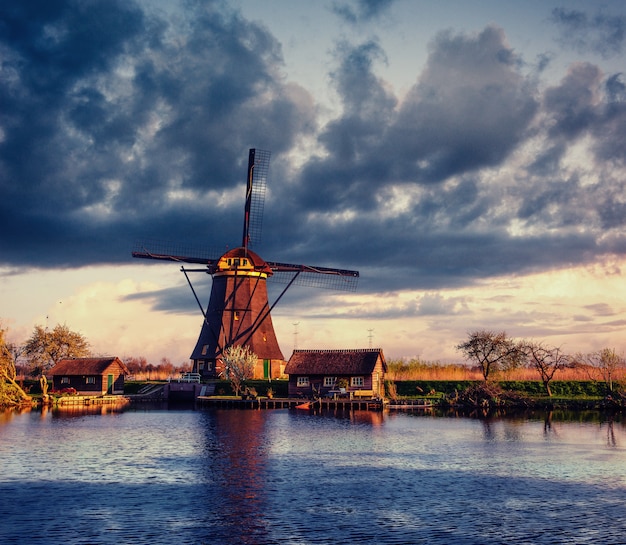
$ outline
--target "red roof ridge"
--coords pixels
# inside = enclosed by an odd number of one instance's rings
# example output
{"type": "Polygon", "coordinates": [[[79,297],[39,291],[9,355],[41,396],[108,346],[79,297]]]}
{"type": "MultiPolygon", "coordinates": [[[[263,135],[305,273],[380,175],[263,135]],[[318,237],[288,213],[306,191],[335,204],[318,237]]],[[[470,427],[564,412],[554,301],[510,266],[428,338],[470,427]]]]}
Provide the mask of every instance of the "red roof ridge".
{"type": "Polygon", "coordinates": [[[383,350],[380,348],[362,348],[358,349],[294,349],[293,352],[322,353],[342,353],[379,352],[383,350]]]}

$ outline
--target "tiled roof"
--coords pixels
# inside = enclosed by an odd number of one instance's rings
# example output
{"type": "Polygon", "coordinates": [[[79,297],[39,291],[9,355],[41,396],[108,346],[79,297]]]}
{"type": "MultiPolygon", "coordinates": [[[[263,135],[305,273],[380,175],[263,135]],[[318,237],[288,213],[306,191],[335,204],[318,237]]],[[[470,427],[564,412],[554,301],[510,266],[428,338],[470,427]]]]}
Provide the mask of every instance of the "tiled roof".
{"type": "Polygon", "coordinates": [[[128,370],[121,360],[116,357],[106,357],[104,358],[76,358],[60,360],[49,372],[50,375],[100,375],[106,372],[109,367],[116,363],[121,366],[124,372],[128,374],[128,370]]]}
{"type": "Polygon", "coordinates": [[[347,349],[345,350],[295,350],[285,368],[285,374],[301,375],[360,374],[368,374],[372,372],[380,355],[385,371],[386,363],[381,349],[361,349],[353,350],[347,349]]]}

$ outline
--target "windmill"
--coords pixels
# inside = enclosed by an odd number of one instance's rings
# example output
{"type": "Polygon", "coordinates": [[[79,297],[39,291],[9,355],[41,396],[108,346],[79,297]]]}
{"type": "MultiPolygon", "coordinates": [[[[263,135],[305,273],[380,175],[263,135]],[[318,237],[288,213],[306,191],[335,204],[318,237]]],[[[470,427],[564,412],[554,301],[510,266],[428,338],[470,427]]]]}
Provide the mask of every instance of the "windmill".
{"type": "Polygon", "coordinates": [[[284,357],[280,349],[270,313],[291,285],[302,285],[351,291],[355,290],[359,275],[357,271],[265,261],[248,246],[259,241],[270,157],[270,152],[250,148],[248,162],[242,245],[228,251],[216,259],[199,255],[191,255],[152,243],[139,243],[131,255],[136,258],[171,261],[205,266],[199,270],[181,267],[203,316],[203,323],[197,343],[191,355],[194,370],[207,378],[217,378],[223,370],[222,355],[225,349],[233,345],[247,345],[259,358],[255,372],[255,378],[274,378],[280,375],[284,357]],[[212,276],[212,286],[209,301],[205,311],[188,276],[188,272],[203,272],[212,276]],[[283,283],[284,287],[271,305],[269,301],[266,281],[270,279],[283,283]]]}

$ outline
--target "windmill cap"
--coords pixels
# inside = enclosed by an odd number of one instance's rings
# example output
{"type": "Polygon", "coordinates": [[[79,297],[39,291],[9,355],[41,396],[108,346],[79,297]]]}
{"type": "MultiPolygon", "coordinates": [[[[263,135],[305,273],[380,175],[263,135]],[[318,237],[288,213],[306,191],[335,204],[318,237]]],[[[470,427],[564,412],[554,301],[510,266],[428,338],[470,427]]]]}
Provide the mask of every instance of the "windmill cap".
{"type": "Polygon", "coordinates": [[[254,271],[259,273],[263,273],[269,276],[273,274],[272,270],[266,262],[259,255],[252,251],[243,247],[238,247],[227,252],[221,256],[218,262],[217,269],[221,271],[233,270],[236,269],[242,271],[254,271]]]}

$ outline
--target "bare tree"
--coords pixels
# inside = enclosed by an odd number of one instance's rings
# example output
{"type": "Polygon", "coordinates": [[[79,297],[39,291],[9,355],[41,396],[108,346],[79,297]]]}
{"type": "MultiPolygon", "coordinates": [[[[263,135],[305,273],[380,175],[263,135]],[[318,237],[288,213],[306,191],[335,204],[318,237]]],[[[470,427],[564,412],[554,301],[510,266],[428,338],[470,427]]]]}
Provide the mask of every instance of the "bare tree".
{"type": "Polygon", "coordinates": [[[253,377],[254,369],[258,356],[247,346],[232,345],[226,348],[223,353],[222,359],[224,363],[224,377],[230,381],[235,395],[239,395],[244,385],[245,381],[253,377]]]}
{"type": "Polygon", "coordinates": [[[559,347],[546,347],[542,342],[529,341],[523,343],[523,348],[527,361],[534,369],[538,371],[547,394],[550,398],[552,395],[550,384],[557,372],[569,366],[571,360],[569,356],[563,353],[559,347]]]}
{"type": "Polygon", "coordinates": [[[511,339],[504,331],[496,332],[485,330],[476,330],[468,334],[468,340],[460,344],[455,348],[460,351],[469,359],[473,361],[480,366],[485,382],[488,380],[492,373],[513,368],[519,365],[523,356],[523,352],[520,346],[511,339]]]}
{"type": "Polygon", "coordinates": [[[626,362],[623,356],[617,354],[614,349],[604,348],[598,351],[586,354],[576,354],[576,365],[585,369],[591,380],[604,382],[607,390],[607,395],[612,395],[614,392],[614,381],[620,376],[620,372],[626,367],[626,362]]]}
{"type": "Polygon", "coordinates": [[[160,363],[157,367],[161,372],[170,376],[173,374],[174,370],[174,365],[172,364],[170,359],[166,357],[162,357],[160,363]]]}
{"type": "Polygon", "coordinates": [[[0,326],[0,407],[9,407],[32,401],[16,381],[16,376],[15,355],[16,351],[15,346],[5,340],[5,332],[7,331],[0,326]]]}

